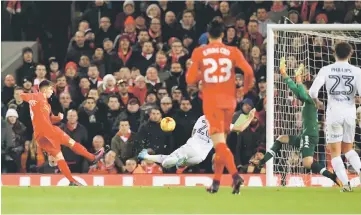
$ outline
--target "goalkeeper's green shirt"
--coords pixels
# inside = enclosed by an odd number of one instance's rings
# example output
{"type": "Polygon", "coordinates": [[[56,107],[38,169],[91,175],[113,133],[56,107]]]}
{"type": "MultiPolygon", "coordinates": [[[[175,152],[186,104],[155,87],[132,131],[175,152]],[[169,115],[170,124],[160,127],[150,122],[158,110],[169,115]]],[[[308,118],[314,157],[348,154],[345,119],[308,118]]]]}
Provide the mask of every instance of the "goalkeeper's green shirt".
{"type": "Polygon", "coordinates": [[[292,91],[297,97],[297,98],[303,102],[302,113],[302,119],[303,129],[302,134],[304,135],[313,136],[317,136],[319,135],[318,126],[318,111],[316,106],[314,102],[310,96],[309,96],[304,87],[305,86],[298,85],[289,77],[288,77],[284,79],[284,81],[289,87],[292,91]]]}

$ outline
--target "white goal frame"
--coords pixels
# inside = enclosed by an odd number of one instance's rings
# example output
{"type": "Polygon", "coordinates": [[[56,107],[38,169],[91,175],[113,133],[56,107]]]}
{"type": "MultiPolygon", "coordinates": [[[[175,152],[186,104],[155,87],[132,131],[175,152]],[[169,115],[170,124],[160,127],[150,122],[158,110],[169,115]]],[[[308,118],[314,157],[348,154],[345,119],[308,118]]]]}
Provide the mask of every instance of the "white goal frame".
{"type": "MultiPolygon", "coordinates": [[[[274,60],[274,44],[274,31],[283,31],[281,30],[290,31],[329,31],[335,30],[356,31],[361,31],[361,24],[268,24],[267,27],[267,90],[266,119],[267,123],[266,130],[266,147],[268,151],[271,148],[274,142],[274,78],[274,67],[275,69],[274,60]]],[[[267,162],[266,175],[266,186],[276,186],[274,179],[274,163],[272,158],[267,162]]]]}

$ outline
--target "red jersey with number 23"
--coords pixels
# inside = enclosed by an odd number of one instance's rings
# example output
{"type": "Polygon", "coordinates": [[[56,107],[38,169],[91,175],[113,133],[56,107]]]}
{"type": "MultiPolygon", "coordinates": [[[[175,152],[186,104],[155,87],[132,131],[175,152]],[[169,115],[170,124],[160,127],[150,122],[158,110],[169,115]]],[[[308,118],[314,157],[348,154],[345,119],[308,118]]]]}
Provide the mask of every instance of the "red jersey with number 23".
{"type": "Polygon", "coordinates": [[[212,42],[205,46],[197,48],[193,51],[192,58],[192,65],[188,70],[186,79],[188,84],[195,84],[202,79],[203,86],[202,84],[203,102],[207,105],[211,105],[216,108],[234,108],[236,105],[236,95],[235,72],[235,67],[241,68],[244,73],[244,91],[247,92],[254,80],[254,76],[252,68],[244,58],[243,53],[235,47],[228,46],[218,42],[212,42]]]}
{"type": "Polygon", "coordinates": [[[52,132],[57,132],[52,128],[55,126],[51,123],[56,122],[61,120],[60,117],[54,116],[51,113],[51,107],[47,100],[42,93],[24,93],[20,95],[22,96],[21,97],[25,102],[29,102],[30,100],[34,100],[38,102],[33,106],[29,104],[32,123],[34,131],[34,137],[36,138],[40,136],[46,136],[46,134],[50,134],[52,132]]]}

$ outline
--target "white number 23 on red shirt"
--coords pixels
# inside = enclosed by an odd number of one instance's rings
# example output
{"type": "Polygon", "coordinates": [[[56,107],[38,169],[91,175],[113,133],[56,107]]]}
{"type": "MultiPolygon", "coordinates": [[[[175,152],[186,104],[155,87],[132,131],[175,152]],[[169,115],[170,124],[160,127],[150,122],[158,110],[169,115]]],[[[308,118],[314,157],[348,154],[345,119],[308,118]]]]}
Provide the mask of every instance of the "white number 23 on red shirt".
{"type": "Polygon", "coordinates": [[[216,59],[210,58],[206,58],[204,59],[203,60],[203,65],[206,66],[210,65],[211,67],[206,69],[204,72],[204,78],[205,82],[210,83],[220,83],[225,82],[229,80],[231,76],[232,62],[229,58],[219,58],[217,63],[216,59]],[[219,68],[221,73],[222,74],[218,75],[212,74],[217,71],[219,68]]]}

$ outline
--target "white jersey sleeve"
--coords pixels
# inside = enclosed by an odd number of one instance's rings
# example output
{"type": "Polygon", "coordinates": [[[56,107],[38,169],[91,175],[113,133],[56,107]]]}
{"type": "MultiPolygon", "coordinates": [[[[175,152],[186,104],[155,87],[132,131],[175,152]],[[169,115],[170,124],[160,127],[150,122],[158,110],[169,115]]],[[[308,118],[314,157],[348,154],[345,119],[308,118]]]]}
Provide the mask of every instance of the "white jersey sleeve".
{"type": "Polygon", "coordinates": [[[311,87],[309,90],[309,94],[312,99],[314,99],[318,97],[319,89],[320,91],[321,87],[325,84],[326,77],[325,79],[325,71],[322,67],[318,74],[311,87]]]}
{"type": "Polygon", "coordinates": [[[204,115],[200,117],[199,117],[193,128],[192,137],[192,138],[196,138],[196,139],[204,142],[207,144],[213,144],[212,140],[210,139],[209,132],[209,124],[204,115]]]}

